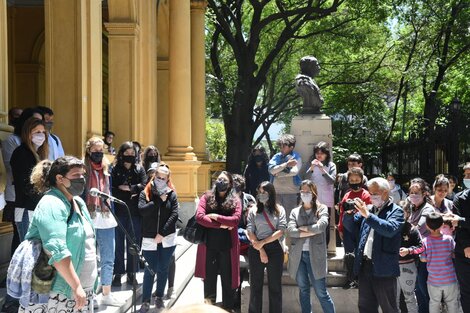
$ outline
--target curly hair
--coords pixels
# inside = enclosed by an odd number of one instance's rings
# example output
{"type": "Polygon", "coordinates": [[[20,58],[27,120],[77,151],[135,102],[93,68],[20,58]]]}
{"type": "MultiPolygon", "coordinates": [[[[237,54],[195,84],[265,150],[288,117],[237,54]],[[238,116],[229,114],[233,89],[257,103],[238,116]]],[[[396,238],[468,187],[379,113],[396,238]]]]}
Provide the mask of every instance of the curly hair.
{"type": "Polygon", "coordinates": [[[43,193],[52,187],[56,187],[57,182],[56,179],[56,175],[60,175],[64,176],[73,168],[84,168],[84,163],[79,159],[73,156],[65,156],[57,159],[53,162],[49,160],[44,160],[40,162],[33,168],[32,173],[30,177],[30,182],[34,187],[37,192],[43,193]]]}
{"type": "Polygon", "coordinates": [[[228,177],[229,181],[229,186],[223,199],[216,190],[215,183],[211,190],[206,193],[207,212],[217,211],[219,210],[223,212],[222,215],[226,214],[229,215],[233,213],[235,209],[238,200],[238,196],[235,191],[233,187],[233,179],[232,174],[226,171],[221,171],[217,177],[223,174],[228,177]]]}

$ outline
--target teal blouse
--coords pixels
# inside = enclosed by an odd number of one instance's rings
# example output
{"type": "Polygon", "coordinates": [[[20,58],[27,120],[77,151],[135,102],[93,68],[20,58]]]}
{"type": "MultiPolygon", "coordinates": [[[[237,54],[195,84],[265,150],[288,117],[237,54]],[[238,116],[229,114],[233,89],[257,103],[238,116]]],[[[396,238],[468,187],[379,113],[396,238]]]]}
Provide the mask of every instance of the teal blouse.
{"type": "MultiPolygon", "coordinates": [[[[35,209],[31,224],[25,239],[40,239],[45,250],[49,252],[51,256],[49,262],[50,265],[65,258],[70,257],[75,270],[79,277],[85,256],[85,245],[86,235],[84,229],[83,221],[80,215],[73,210],[71,204],[62,192],[56,188],[51,188],[42,198],[35,209]],[[73,213],[68,223],[67,222],[71,209],[73,213]]],[[[62,294],[71,300],[73,293],[71,288],[62,276],[57,272],[51,291],[62,294]]],[[[74,198],[83,215],[91,225],[93,225],[84,201],[78,196],[74,198]]]]}

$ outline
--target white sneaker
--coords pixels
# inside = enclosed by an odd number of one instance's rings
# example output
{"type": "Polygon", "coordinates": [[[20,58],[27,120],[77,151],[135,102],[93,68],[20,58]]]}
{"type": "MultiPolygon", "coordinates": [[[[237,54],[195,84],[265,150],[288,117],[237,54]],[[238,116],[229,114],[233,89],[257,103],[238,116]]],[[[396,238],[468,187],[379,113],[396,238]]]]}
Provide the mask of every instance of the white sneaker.
{"type": "Polygon", "coordinates": [[[119,299],[112,294],[114,293],[109,293],[107,296],[103,295],[101,299],[101,304],[109,306],[123,306],[126,302],[127,301],[119,299]]]}

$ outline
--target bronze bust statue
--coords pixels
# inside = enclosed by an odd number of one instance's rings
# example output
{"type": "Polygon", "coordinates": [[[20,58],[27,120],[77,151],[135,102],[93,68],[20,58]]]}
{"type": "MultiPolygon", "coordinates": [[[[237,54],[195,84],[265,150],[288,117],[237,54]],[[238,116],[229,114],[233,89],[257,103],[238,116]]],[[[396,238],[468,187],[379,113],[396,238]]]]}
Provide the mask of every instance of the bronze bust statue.
{"type": "Polygon", "coordinates": [[[296,90],[298,94],[302,97],[303,101],[303,108],[301,114],[322,114],[321,109],[324,101],[319,88],[313,79],[313,78],[319,74],[320,70],[320,66],[317,59],[312,56],[304,56],[300,61],[300,65],[301,73],[296,76],[296,90]]]}

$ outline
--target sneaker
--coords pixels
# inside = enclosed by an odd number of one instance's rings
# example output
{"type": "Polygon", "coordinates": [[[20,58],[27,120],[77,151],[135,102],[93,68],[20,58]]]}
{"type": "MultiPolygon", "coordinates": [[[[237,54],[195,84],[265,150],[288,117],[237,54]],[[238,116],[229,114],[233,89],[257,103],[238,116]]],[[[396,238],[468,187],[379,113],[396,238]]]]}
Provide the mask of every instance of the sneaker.
{"type": "Polygon", "coordinates": [[[346,290],[346,289],[350,289],[352,284],[355,282],[352,281],[347,281],[343,286],[342,288],[346,290]]]}
{"type": "Polygon", "coordinates": [[[112,286],[118,287],[122,286],[121,279],[121,274],[116,274],[115,276],[114,274],[114,279],[112,281],[112,286]]]}
{"type": "Polygon", "coordinates": [[[167,290],[167,292],[165,296],[163,298],[165,299],[163,300],[167,300],[171,299],[172,296],[174,291],[173,287],[169,287],[167,290]]]}
{"type": "Polygon", "coordinates": [[[132,285],[133,285],[133,283],[134,281],[137,286],[138,283],[133,273],[127,273],[127,284],[132,285]]]}
{"type": "Polygon", "coordinates": [[[159,297],[158,296],[155,300],[155,308],[157,311],[158,313],[161,309],[162,311],[165,307],[165,305],[163,301],[163,298],[159,297]]]}
{"type": "Polygon", "coordinates": [[[352,283],[351,281],[350,287],[351,289],[355,289],[359,287],[357,286],[359,286],[357,281],[353,281],[352,283]]]}
{"type": "Polygon", "coordinates": [[[150,309],[150,303],[148,302],[143,302],[139,310],[139,313],[147,313],[150,309]]]}
{"type": "Polygon", "coordinates": [[[123,301],[125,300],[119,299],[112,293],[107,294],[109,295],[103,295],[101,299],[101,304],[108,306],[115,306],[119,307],[124,305],[127,302],[123,301]]]}
{"type": "Polygon", "coordinates": [[[99,308],[99,304],[96,297],[94,298],[93,299],[93,306],[94,310],[97,310],[99,308]]]}

